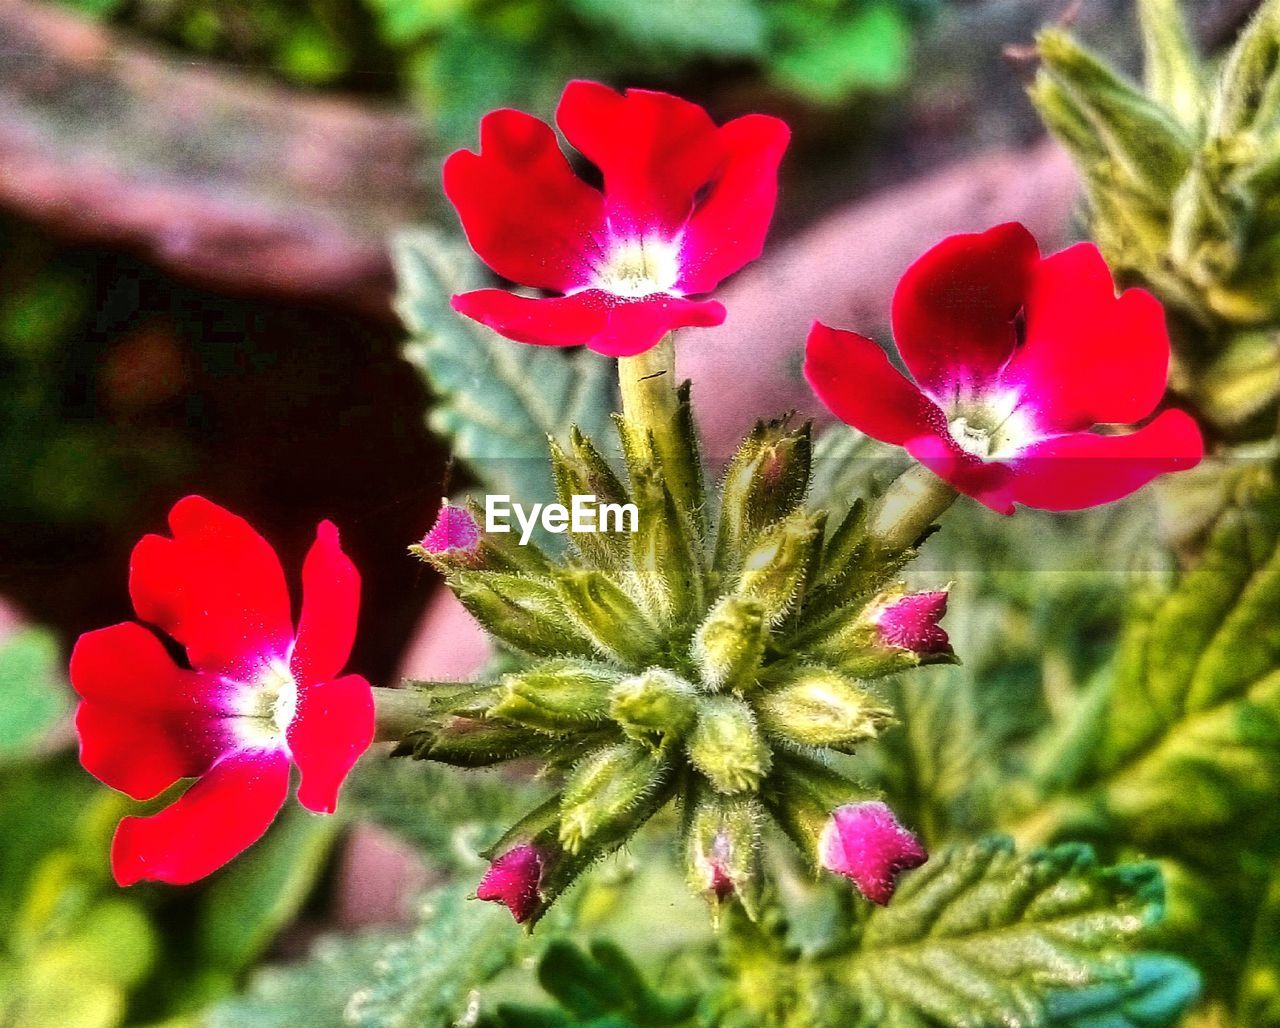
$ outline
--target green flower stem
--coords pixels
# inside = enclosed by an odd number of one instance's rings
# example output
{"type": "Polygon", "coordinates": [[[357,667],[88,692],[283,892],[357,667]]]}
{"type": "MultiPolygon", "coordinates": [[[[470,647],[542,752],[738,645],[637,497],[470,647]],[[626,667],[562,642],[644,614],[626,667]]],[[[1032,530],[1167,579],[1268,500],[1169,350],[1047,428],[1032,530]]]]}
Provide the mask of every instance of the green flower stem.
{"type": "Polygon", "coordinates": [[[424,728],[429,722],[431,711],[429,700],[423,689],[416,685],[397,688],[373,687],[376,721],[375,742],[400,742],[413,732],[424,728]]]}
{"type": "Polygon", "coordinates": [[[957,500],[958,494],[954,488],[923,466],[916,463],[892,483],[871,515],[870,534],[877,539],[887,552],[901,552],[915,545],[929,528],[957,500]]]}

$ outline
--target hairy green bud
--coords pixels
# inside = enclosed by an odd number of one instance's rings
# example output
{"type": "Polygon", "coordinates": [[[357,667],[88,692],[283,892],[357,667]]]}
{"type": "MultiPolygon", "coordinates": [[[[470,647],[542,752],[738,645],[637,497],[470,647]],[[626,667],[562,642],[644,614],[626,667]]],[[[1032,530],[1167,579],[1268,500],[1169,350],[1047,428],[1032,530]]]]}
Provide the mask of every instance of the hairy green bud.
{"type": "Polygon", "coordinates": [[[826,514],[798,511],[762,535],[746,554],[737,588],[738,594],[757,600],[768,623],[776,624],[796,606],[804,590],[811,565],[815,558],[815,550],[821,543],[826,514]]]}
{"type": "Polygon", "coordinates": [[[596,653],[594,643],[581,632],[575,620],[571,618],[555,585],[549,581],[510,574],[475,571],[462,571],[450,576],[450,587],[463,605],[494,636],[521,650],[541,656],[568,655],[592,656],[596,653]]]}
{"type": "Polygon", "coordinates": [[[687,742],[689,760],[721,793],[730,794],[756,789],[771,767],[771,753],[760,732],[751,708],[742,700],[727,695],[703,697],[698,703],[696,724],[687,742]]]}
{"type": "Polygon", "coordinates": [[[612,671],[599,664],[568,659],[559,659],[538,664],[523,671],[502,676],[500,698],[488,711],[489,716],[513,722],[540,731],[557,734],[605,723],[609,720],[609,692],[621,677],[621,673],[612,671]]]}
{"type": "MultiPolygon", "coordinates": [[[[605,458],[576,426],[570,431],[570,448],[567,454],[553,438],[549,440],[552,470],[558,501],[568,509],[572,507],[574,496],[595,496],[602,503],[626,504],[630,502],[630,497],[605,458]]],[[[574,547],[592,564],[612,571],[625,562],[629,545],[626,534],[598,531],[589,533],[570,533],[570,539],[574,547]]]]}
{"type": "Polygon", "coordinates": [[[743,690],[753,684],[761,664],[769,634],[763,606],[758,600],[738,595],[729,595],[721,599],[698,628],[693,640],[692,655],[698,667],[701,683],[710,690],[728,689],[743,690]]]}
{"type": "Polygon", "coordinates": [[[570,853],[580,853],[589,843],[594,849],[621,843],[668,798],[664,788],[670,776],[670,761],[662,752],[656,753],[638,743],[630,742],[601,749],[583,759],[572,771],[562,792],[559,840],[570,853]]]}
{"type": "Polygon", "coordinates": [[[761,726],[769,733],[803,746],[825,747],[848,752],[855,744],[874,738],[891,717],[890,710],[847,677],[829,668],[814,666],[801,666],[767,688],[760,697],[757,708],[761,726]]]}
{"type": "Polygon", "coordinates": [[[803,501],[810,480],[812,455],[812,427],[807,421],[798,429],[788,428],[789,417],[769,422],[758,422],[731,459],[723,479],[721,512],[716,549],[717,563],[727,564],[736,559],[755,536],[769,525],[792,513],[803,501]]]}
{"type": "Polygon", "coordinates": [[[665,743],[686,736],[696,719],[695,690],[691,684],[669,671],[655,667],[641,674],[621,681],[613,689],[610,706],[610,714],[628,736],[636,741],[665,743]]]}
{"type": "Polygon", "coordinates": [[[561,572],[556,578],[567,609],[584,633],[601,653],[627,665],[642,664],[654,656],[661,646],[661,638],[645,614],[630,596],[604,571],[571,569],[561,572]]]}
{"type": "Polygon", "coordinates": [[[736,898],[752,921],[756,920],[759,914],[762,883],[760,828],[765,816],[760,804],[750,796],[727,797],[705,788],[699,788],[696,799],[689,807],[684,828],[686,873],[691,888],[709,901],[714,911],[731,898],[736,898]]]}

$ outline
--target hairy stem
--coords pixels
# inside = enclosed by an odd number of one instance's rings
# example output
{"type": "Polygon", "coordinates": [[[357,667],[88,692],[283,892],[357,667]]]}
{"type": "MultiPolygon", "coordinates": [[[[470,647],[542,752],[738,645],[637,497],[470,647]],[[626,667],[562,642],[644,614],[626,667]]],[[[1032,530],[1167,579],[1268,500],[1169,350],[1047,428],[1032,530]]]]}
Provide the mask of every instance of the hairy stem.
{"type": "Polygon", "coordinates": [[[870,532],[889,552],[901,552],[916,544],[928,529],[959,497],[956,490],[922,465],[915,464],[894,481],[879,502],[872,514],[870,532]]]}
{"type": "Polygon", "coordinates": [[[428,700],[421,688],[414,685],[397,688],[373,687],[376,719],[375,742],[399,742],[414,731],[427,725],[430,711],[428,700]]]}

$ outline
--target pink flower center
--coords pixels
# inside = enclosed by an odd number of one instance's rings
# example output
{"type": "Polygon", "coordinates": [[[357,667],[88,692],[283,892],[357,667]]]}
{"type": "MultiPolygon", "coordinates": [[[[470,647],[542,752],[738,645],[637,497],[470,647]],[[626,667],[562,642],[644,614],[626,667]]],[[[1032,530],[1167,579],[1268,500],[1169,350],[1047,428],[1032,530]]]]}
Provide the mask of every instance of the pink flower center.
{"type": "Polygon", "coordinates": [[[603,259],[593,267],[593,278],[588,288],[600,289],[621,297],[640,298],[654,294],[671,292],[680,275],[679,248],[677,243],[654,236],[635,239],[614,239],[603,259]]]}
{"type": "Polygon", "coordinates": [[[234,683],[230,705],[237,733],[243,743],[250,748],[282,748],[286,746],[286,732],[296,717],[298,700],[298,685],[285,661],[271,658],[255,681],[244,683],[234,683]]]}

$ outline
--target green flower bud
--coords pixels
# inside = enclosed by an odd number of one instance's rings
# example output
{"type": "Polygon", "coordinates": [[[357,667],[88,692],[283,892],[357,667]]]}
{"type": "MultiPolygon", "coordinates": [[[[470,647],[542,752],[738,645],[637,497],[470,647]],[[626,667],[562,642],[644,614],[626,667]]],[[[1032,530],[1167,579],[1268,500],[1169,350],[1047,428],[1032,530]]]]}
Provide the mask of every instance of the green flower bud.
{"type": "Polygon", "coordinates": [[[688,516],[677,504],[662,479],[653,472],[643,470],[633,473],[632,486],[638,513],[637,531],[630,535],[633,568],[641,594],[655,619],[664,625],[677,623],[703,604],[705,570],[702,549],[688,516]]]}
{"type": "Polygon", "coordinates": [[[1280,342],[1272,333],[1250,332],[1236,336],[1218,359],[1201,376],[1198,385],[1199,409],[1216,424],[1228,428],[1239,426],[1274,404],[1280,396],[1280,342]]]}
{"type": "Polygon", "coordinates": [[[641,745],[629,742],[597,750],[576,765],[566,782],[561,802],[559,839],[569,853],[578,854],[589,844],[595,850],[620,844],[669,799],[670,759],[662,752],[656,753],[641,745]]]}
{"type": "Polygon", "coordinates": [[[883,725],[890,719],[891,711],[848,678],[831,669],[817,666],[804,666],[795,669],[781,681],[771,685],[758,699],[756,707],[761,725],[765,731],[804,746],[828,747],[848,751],[856,744],[876,736],[883,725]]]}
{"type": "Polygon", "coordinates": [[[696,691],[692,685],[673,673],[660,668],[654,668],[644,673],[621,681],[613,689],[610,714],[630,738],[645,743],[656,741],[663,743],[686,736],[696,717],[696,691]]]}
{"type": "Polygon", "coordinates": [[[719,566],[730,566],[757,534],[770,524],[791,514],[803,500],[809,484],[812,458],[812,425],[807,422],[797,430],[788,428],[789,417],[769,422],[758,422],[732,458],[725,473],[722,488],[722,501],[715,560],[719,566]]]}
{"type": "Polygon", "coordinates": [[[661,638],[645,614],[619,585],[603,571],[568,569],[556,576],[567,609],[601,653],[626,665],[643,665],[658,652],[662,644],[661,638]]]}
{"type": "Polygon", "coordinates": [[[418,759],[428,759],[463,767],[485,767],[520,757],[543,753],[550,743],[547,737],[529,729],[479,717],[449,716],[435,729],[411,733],[395,750],[396,755],[412,755],[418,759]]]}
{"type": "Polygon", "coordinates": [[[493,635],[514,647],[532,654],[546,656],[564,655],[595,656],[596,650],[590,639],[584,636],[567,611],[555,585],[544,580],[509,574],[480,571],[462,571],[450,576],[449,585],[462,604],[493,635]]]}
{"type": "Polygon", "coordinates": [[[697,722],[687,742],[689,759],[721,793],[730,794],[755,790],[771,768],[771,753],[761,735],[750,707],[740,699],[725,695],[701,698],[697,706],[697,722]]]}
{"type": "Polygon", "coordinates": [[[1203,67],[1191,40],[1178,0],[1139,0],[1138,11],[1144,50],[1144,74],[1146,89],[1153,99],[1175,115],[1183,125],[1194,129],[1204,116],[1206,97],[1203,67]]]}
{"type": "Polygon", "coordinates": [[[705,788],[698,789],[697,799],[688,808],[685,830],[685,856],[687,877],[692,889],[706,898],[716,911],[729,897],[736,897],[752,921],[758,917],[762,882],[760,826],[764,823],[764,813],[757,800],[748,796],[725,797],[705,788]]]}
{"type": "Polygon", "coordinates": [[[1280,39],[1280,3],[1264,2],[1233,46],[1223,65],[1215,102],[1210,113],[1208,130],[1211,136],[1224,137],[1247,130],[1264,132],[1271,128],[1276,115],[1277,91],[1280,86],[1280,73],[1275,60],[1276,39],[1280,39]]]}
{"type": "Polygon", "coordinates": [[[600,664],[569,659],[561,659],[538,664],[524,671],[504,675],[501,680],[500,698],[488,711],[489,716],[513,722],[540,731],[556,734],[578,730],[609,721],[609,693],[622,675],[600,664]]]}
{"type": "Polygon", "coordinates": [[[826,513],[798,511],[760,536],[743,561],[737,592],[758,601],[769,624],[777,624],[796,604],[803,593],[810,567],[816,556],[815,549],[821,542],[826,513]]]}
{"type": "Polygon", "coordinates": [[[1112,160],[1129,181],[1153,201],[1167,203],[1190,165],[1195,143],[1186,129],[1132,84],[1121,78],[1062,30],[1054,28],[1043,30],[1036,40],[1045,73],[1053,77],[1093,126],[1112,160]]]}
{"type": "MultiPolygon", "coordinates": [[[[596,496],[601,503],[623,504],[631,502],[626,490],[604,457],[575,425],[570,432],[570,449],[567,454],[552,438],[550,442],[552,472],[559,502],[567,508],[571,508],[574,496],[596,496]]],[[[589,563],[605,569],[615,569],[625,562],[629,546],[626,534],[599,531],[590,533],[570,533],[570,541],[589,563]]]]}
{"type": "Polygon", "coordinates": [[[692,655],[698,667],[701,683],[711,690],[728,689],[743,690],[751,686],[759,670],[769,635],[763,605],[757,600],[735,594],[722,598],[699,627],[693,640],[692,655]]]}

